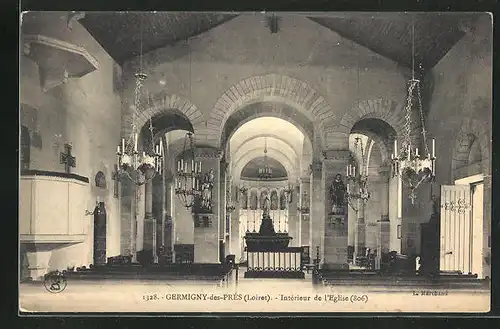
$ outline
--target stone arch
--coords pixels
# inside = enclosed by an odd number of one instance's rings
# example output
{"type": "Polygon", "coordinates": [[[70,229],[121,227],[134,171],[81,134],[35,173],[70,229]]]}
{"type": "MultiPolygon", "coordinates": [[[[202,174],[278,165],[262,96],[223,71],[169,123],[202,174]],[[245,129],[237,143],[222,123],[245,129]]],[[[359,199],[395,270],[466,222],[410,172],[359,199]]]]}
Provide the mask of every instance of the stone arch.
{"type": "Polygon", "coordinates": [[[206,138],[216,141],[217,146],[221,146],[224,125],[226,121],[234,112],[243,107],[253,103],[265,101],[272,101],[284,103],[298,110],[309,118],[319,130],[319,134],[322,142],[323,132],[328,126],[332,126],[336,118],[330,106],[323,96],[322,96],[307,83],[288,76],[276,74],[266,74],[268,75],[255,76],[245,79],[230,87],[216,102],[212,108],[208,125],[213,130],[212,134],[218,134],[215,136],[211,136],[206,138]]]}
{"type": "MultiPolygon", "coordinates": [[[[273,158],[281,163],[284,167],[287,173],[288,180],[294,180],[296,177],[296,173],[292,161],[284,154],[279,150],[271,148],[268,148],[268,156],[273,158]]],[[[262,150],[258,149],[253,149],[241,156],[237,163],[234,164],[233,171],[234,174],[233,178],[237,181],[241,179],[241,172],[245,165],[250,161],[258,157],[262,156],[262,150]]]]}
{"type": "Polygon", "coordinates": [[[255,139],[263,138],[265,137],[269,138],[273,138],[282,142],[288,147],[292,150],[293,154],[297,157],[298,156],[295,150],[293,145],[288,141],[280,136],[277,135],[272,133],[261,133],[263,134],[253,135],[242,141],[238,148],[230,150],[235,153],[245,145],[255,139]]]}
{"type": "Polygon", "coordinates": [[[489,135],[483,123],[475,119],[466,118],[462,120],[461,126],[453,147],[452,166],[452,170],[455,171],[472,163],[469,160],[473,147],[479,147],[480,160],[481,164],[481,169],[484,174],[490,174],[490,154],[489,150],[490,140],[489,135]]]}
{"type": "MultiPolygon", "coordinates": [[[[137,114],[136,123],[138,130],[139,130],[152,118],[170,111],[173,109],[178,110],[190,123],[194,127],[193,130],[195,130],[198,124],[203,121],[203,114],[189,99],[173,94],[169,94],[162,92],[149,97],[148,102],[148,106],[142,112],[137,114]]],[[[123,120],[122,132],[126,135],[131,134],[131,126],[133,117],[132,113],[128,113],[123,120]]],[[[195,135],[196,131],[194,131],[195,135]]]]}
{"type": "Polygon", "coordinates": [[[356,123],[361,120],[371,118],[383,121],[393,128],[396,133],[396,137],[402,136],[404,131],[403,129],[405,121],[403,108],[396,101],[381,99],[376,99],[374,100],[365,100],[360,102],[344,113],[339,123],[335,126],[325,131],[325,137],[326,149],[347,149],[348,136],[356,123]]]}

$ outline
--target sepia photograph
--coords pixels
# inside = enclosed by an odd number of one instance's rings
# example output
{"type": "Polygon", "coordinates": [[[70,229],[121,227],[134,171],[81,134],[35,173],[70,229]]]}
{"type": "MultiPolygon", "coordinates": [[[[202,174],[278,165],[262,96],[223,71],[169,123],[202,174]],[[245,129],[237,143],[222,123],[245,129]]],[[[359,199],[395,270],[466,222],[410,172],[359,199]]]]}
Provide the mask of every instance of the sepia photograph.
{"type": "Polygon", "coordinates": [[[487,313],[491,307],[491,202],[493,14],[485,12],[166,12],[25,11],[20,14],[19,83],[19,305],[20,316],[94,313],[191,314],[342,313],[487,313]]]}

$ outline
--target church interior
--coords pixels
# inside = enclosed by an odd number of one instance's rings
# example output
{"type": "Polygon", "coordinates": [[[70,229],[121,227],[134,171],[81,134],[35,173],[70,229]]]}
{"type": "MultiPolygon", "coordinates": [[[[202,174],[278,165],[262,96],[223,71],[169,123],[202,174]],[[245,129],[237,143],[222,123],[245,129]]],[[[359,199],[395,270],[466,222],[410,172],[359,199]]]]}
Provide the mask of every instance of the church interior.
{"type": "Polygon", "coordinates": [[[354,284],[353,273],[365,273],[362,280],[383,280],[383,276],[431,277],[473,284],[487,280],[491,274],[491,202],[492,16],[478,13],[321,13],[53,12],[25,12],[21,18],[20,79],[20,143],[19,270],[21,282],[41,282],[49,273],[62,272],[68,281],[102,278],[174,280],[178,277],[200,280],[228,280],[236,275],[239,281],[255,278],[284,278],[324,284],[354,284]]]}

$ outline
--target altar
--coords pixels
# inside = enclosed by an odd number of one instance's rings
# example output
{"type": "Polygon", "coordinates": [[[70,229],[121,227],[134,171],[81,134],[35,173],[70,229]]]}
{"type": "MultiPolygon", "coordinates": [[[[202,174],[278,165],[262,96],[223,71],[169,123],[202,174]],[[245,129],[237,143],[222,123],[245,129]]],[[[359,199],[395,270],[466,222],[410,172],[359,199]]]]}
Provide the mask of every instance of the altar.
{"type": "Polygon", "coordinates": [[[265,208],[260,227],[259,232],[247,232],[244,238],[246,243],[247,262],[248,260],[247,270],[244,275],[245,278],[304,278],[305,276],[301,267],[302,247],[287,247],[293,238],[286,233],[276,233],[269,212],[265,208]]]}

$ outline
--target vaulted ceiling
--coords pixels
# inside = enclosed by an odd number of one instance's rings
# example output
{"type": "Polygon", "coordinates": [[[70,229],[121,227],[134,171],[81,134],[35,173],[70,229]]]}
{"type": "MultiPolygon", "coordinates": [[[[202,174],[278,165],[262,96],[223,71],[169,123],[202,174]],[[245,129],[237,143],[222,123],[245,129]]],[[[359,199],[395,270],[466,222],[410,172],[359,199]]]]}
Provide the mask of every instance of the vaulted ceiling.
{"type": "MultiPolygon", "coordinates": [[[[406,67],[412,67],[412,22],[414,22],[415,50],[415,63],[422,63],[424,70],[433,67],[463,35],[462,26],[477,18],[479,14],[461,13],[350,13],[300,14],[323,26],[406,67]]],[[[88,12],[80,21],[83,25],[115,60],[120,64],[137,56],[141,48],[141,24],[143,28],[143,41],[142,45],[144,53],[193,37],[236,17],[237,13],[171,12],[88,12]]],[[[283,13],[279,15],[291,15],[283,13]]]]}

